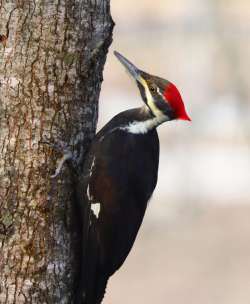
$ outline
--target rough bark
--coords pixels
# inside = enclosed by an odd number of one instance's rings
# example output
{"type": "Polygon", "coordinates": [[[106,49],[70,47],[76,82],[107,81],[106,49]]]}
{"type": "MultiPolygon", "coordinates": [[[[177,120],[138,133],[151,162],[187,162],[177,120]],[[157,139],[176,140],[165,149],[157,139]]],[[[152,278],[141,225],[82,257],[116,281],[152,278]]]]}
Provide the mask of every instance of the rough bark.
{"type": "Polygon", "coordinates": [[[80,224],[75,205],[74,183],[69,169],[64,169],[62,174],[56,179],[49,178],[54,173],[57,161],[61,155],[42,142],[46,140],[53,141],[73,151],[75,164],[81,166],[82,157],[95,131],[97,119],[99,93],[102,80],[102,73],[107,51],[111,41],[113,23],[110,14],[109,0],[59,0],[55,1],[45,0],[0,0],[0,152],[0,303],[71,303],[79,274],[80,254],[79,244],[80,224]]]}

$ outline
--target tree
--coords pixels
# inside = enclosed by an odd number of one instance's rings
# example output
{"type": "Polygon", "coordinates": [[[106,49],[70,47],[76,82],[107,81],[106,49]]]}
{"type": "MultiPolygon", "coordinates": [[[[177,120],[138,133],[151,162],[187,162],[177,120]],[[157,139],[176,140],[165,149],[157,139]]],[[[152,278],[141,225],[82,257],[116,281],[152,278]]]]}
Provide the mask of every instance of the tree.
{"type": "Polygon", "coordinates": [[[110,15],[109,0],[60,0],[56,1],[44,0],[1,0],[0,5],[0,147],[1,152],[0,161],[0,303],[72,303],[79,276],[81,248],[79,243],[81,237],[80,228],[81,224],[76,205],[75,181],[71,170],[67,168],[55,179],[50,179],[56,167],[60,154],[43,142],[47,140],[72,151],[76,167],[81,168],[88,145],[95,132],[98,113],[98,101],[102,78],[102,73],[108,49],[112,39],[113,22],[110,15]]]}

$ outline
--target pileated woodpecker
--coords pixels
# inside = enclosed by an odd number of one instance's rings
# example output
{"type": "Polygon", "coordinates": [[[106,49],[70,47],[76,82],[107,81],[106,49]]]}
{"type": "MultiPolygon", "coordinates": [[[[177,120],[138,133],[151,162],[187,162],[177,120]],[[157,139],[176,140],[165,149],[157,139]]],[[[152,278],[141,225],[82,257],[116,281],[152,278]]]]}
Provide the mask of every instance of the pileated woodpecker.
{"type": "Polygon", "coordinates": [[[89,173],[87,180],[85,192],[87,199],[87,207],[84,214],[85,222],[83,227],[84,257],[82,273],[84,277],[80,303],[89,304],[98,304],[102,302],[109,277],[123,264],[132,247],[143,219],[147,204],[153,192],[157,182],[159,154],[159,142],[156,127],[166,121],[177,119],[190,120],[187,114],[180,94],[175,85],[168,81],[159,77],[151,75],[138,69],[118,52],[113,53],[132,76],[138,87],[145,106],[121,112],[117,115],[101,129],[94,139],[87,156],[85,165],[89,173]]]}

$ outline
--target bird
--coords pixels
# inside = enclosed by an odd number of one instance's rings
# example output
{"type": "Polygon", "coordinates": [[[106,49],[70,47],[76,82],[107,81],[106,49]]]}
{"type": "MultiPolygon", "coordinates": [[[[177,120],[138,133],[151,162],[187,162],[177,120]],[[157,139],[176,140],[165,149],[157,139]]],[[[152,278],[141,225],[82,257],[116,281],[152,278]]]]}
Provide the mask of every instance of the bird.
{"type": "Polygon", "coordinates": [[[84,187],[84,193],[87,202],[84,209],[83,240],[82,286],[79,304],[98,304],[102,303],[105,293],[108,280],[122,265],[127,257],[135,241],[139,229],[143,220],[148,203],[157,184],[159,160],[159,141],[156,128],[164,122],[175,120],[191,120],[187,113],[180,93],[174,84],[160,77],[149,74],[139,69],[121,54],[114,50],[114,54],[132,77],[139,90],[143,102],[143,106],[121,112],[111,119],[96,135],[91,144],[85,160],[84,169],[88,172],[84,187]]]}

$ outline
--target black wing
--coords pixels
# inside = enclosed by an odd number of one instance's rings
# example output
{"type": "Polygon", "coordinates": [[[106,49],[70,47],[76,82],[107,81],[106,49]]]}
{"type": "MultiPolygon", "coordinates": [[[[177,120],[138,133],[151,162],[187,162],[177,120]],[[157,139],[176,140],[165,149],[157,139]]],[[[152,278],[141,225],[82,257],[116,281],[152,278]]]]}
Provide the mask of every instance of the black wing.
{"type": "Polygon", "coordinates": [[[83,234],[84,242],[86,246],[83,247],[83,263],[84,283],[86,294],[86,304],[95,304],[100,303],[104,295],[108,278],[122,265],[132,247],[143,218],[148,201],[156,185],[157,179],[159,152],[159,145],[157,133],[154,129],[151,134],[143,135],[134,135],[120,130],[116,130],[98,138],[93,143],[86,162],[87,170],[89,172],[85,188],[85,195],[87,202],[85,208],[83,234]]]}

